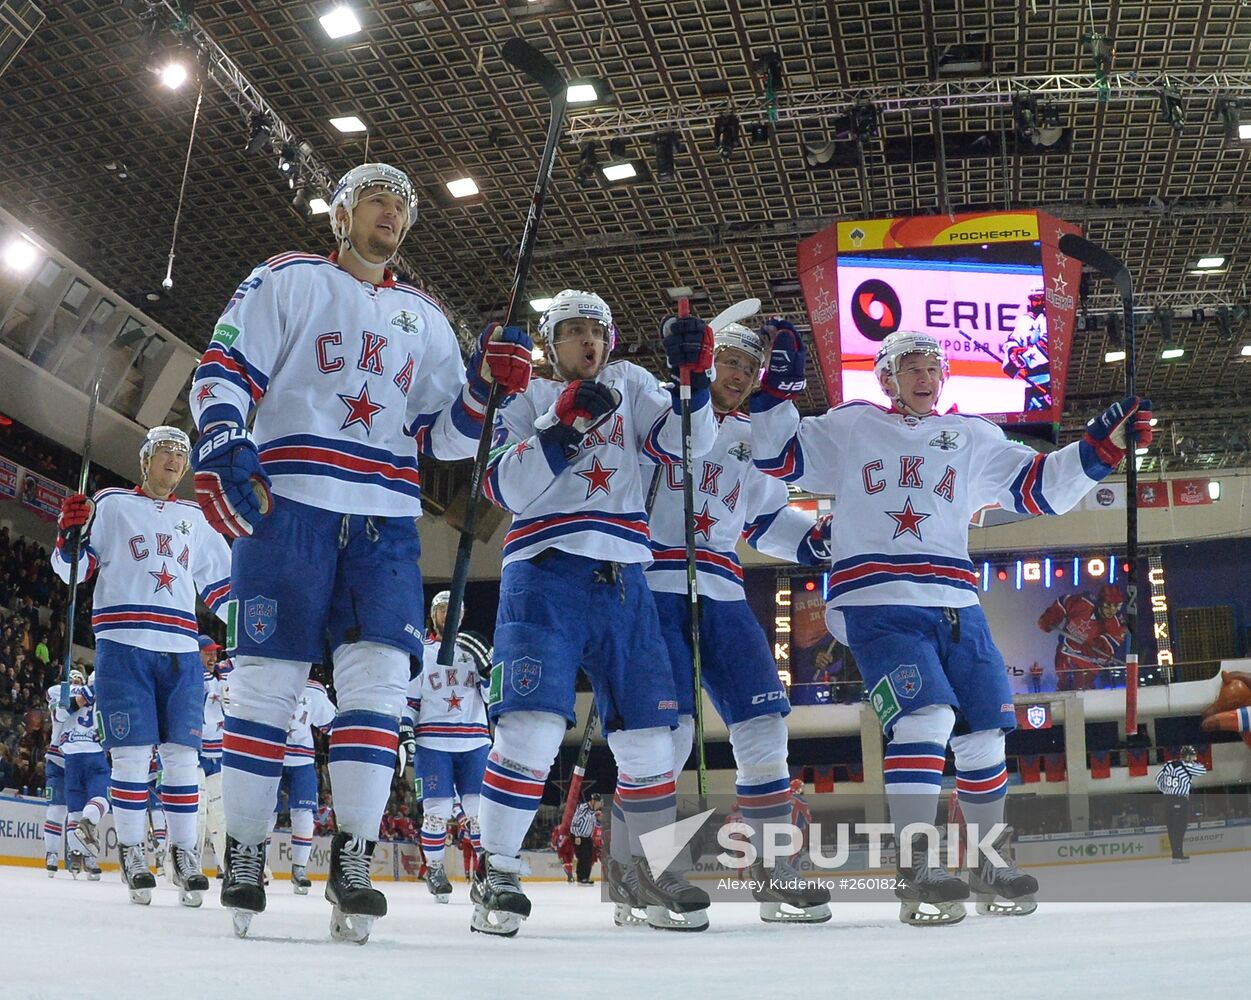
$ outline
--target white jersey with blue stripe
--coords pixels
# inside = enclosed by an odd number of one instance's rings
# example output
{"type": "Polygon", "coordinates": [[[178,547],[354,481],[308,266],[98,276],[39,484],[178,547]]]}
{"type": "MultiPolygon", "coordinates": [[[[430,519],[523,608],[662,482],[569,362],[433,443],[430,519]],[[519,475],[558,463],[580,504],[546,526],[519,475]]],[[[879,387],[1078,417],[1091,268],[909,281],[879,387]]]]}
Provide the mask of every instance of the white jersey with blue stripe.
{"type": "MultiPolygon", "coordinates": [[[[867,402],[850,402],[803,420],[788,400],[751,416],[753,459],[761,471],[814,492],[835,497],[827,598],[830,609],[845,605],[893,605],[964,608],[978,603],[978,576],[968,555],[969,520],[983,507],[997,505],[1030,515],[1059,514],[1069,510],[1100,480],[1112,472],[1083,440],[1046,455],[1007,439],[1000,428],[982,417],[952,413],[916,418],[867,402]]],[[[826,616],[835,627],[839,617],[826,616]]]]}
{"type": "MultiPolygon", "coordinates": [[[[106,489],[94,495],[95,515],[89,527],[89,538],[80,551],[79,583],[96,574],[92,619],[95,637],[158,652],[190,652],[198,650],[197,595],[220,617],[230,593],[230,551],[223,538],[208,525],[197,503],[174,498],[156,501],[138,489],[106,489]]],[[[52,568],[63,581],[69,580],[69,553],[57,547],[51,557],[52,568]]]]}
{"type": "MultiPolygon", "coordinates": [[[[816,518],[788,506],[788,493],[784,483],[757,470],[752,463],[749,418],[735,412],[719,418],[719,427],[714,447],[693,462],[694,515],[698,593],[713,600],[744,600],[743,573],[734,547],[741,536],[758,550],[793,564],[797,559],[799,547],[815,523],[816,518]]],[[[653,563],[647,569],[647,581],[653,592],[686,593],[685,513],[682,466],[670,464],[659,469],[660,479],[649,519],[653,563]]],[[[656,467],[644,467],[643,474],[648,478],[656,467]]]]}
{"type": "MultiPolygon", "coordinates": [[[[681,419],[672,395],[647,370],[621,360],[606,366],[597,381],[618,390],[623,398],[617,410],[584,440],[573,460],[566,464],[553,447],[549,455],[536,432],[536,422],[554,406],[566,383],[546,379],[533,379],[528,390],[500,410],[495,429],[494,448],[483,490],[491,501],[515,515],[504,542],[503,564],[533,557],[549,547],[590,558],[621,563],[649,563],[652,557],[644,501],[650,478],[639,463],[665,464],[681,460],[681,419]]],[[[692,399],[692,455],[706,453],[716,437],[716,425],[706,389],[692,399]]]]}
{"type": "Polygon", "coordinates": [[[189,396],[197,428],[219,421],[243,424],[254,414],[253,435],[275,495],[329,511],[381,516],[421,516],[418,452],[449,461],[473,456],[480,433],[483,407],[468,394],[459,343],[439,305],[425,293],[390,276],[378,287],[355,278],[330,258],[303,252],[277,255],[255,269],[229,301],[197,370],[189,396]]]}
{"type": "Polygon", "coordinates": [[[423,670],[409,682],[405,718],[414,728],[417,745],[427,749],[456,752],[473,750],[491,743],[483,688],[485,683],[481,678],[477,661],[459,643],[454,647],[452,667],[443,667],[436,661],[442,640],[436,638],[423,641],[423,670]]]}
{"type": "MultiPolygon", "coordinates": [[[[68,715],[60,711],[61,682],[48,687],[46,694],[46,699],[51,720],[49,742],[46,751],[47,759],[63,766],[63,754],[59,744],[68,722],[68,715]]],[[[71,699],[76,686],[71,686],[71,699]]]]}
{"type": "Polygon", "coordinates": [[[229,659],[218,662],[216,673],[204,670],[204,724],[202,735],[201,757],[220,760],[223,750],[224,722],[224,708],[227,691],[227,678],[233,667],[229,659]]]}
{"type": "Polygon", "coordinates": [[[335,717],[336,709],[324,686],[315,680],[308,679],[288,724],[284,766],[290,767],[315,764],[315,751],[312,731],[314,727],[323,729],[331,725],[335,717]]]}
{"type": "Polygon", "coordinates": [[[67,756],[85,753],[103,753],[97,719],[94,689],[88,685],[70,687],[70,709],[66,711],[60,707],[58,690],[58,703],[54,711],[54,720],[59,721],[62,727],[58,743],[62,753],[67,756]],[[81,707],[75,703],[80,697],[86,702],[81,707]]]}

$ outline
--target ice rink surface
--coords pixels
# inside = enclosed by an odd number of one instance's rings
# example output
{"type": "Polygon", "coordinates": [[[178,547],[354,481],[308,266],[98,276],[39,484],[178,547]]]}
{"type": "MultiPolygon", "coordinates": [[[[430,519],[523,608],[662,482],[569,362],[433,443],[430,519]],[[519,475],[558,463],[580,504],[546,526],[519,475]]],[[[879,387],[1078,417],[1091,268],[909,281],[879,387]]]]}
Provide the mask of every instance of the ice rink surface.
{"type": "Polygon", "coordinates": [[[958,927],[914,928],[899,924],[895,902],[834,904],[832,921],[818,926],[765,926],[753,904],[713,904],[710,929],[699,934],[616,928],[598,890],[553,883],[529,883],[534,913],[512,940],[469,933],[470,905],[464,883],[457,881],[450,905],[438,905],[420,883],[381,883],[391,909],[365,946],[333,943],[328,935],[329,909],[318,882],[307,897],[295,897],[282,879],[271,884],[266,912],[254,919],[249,939],[235,939],[228,914],[218,905],[216,881],[200,910],[179,907],[176,891],[160,878],[150,908],[131,905],[115,871],[96,883],[31,868],[0,867],[0,996],[1,1000],[141,998],[249,1000],[461,997],[466,998],[705,998],[905,998],[953,996],[1151,998],[1235,996],[1246,987],[1251,904],[1047,904],[1042,892],[1037,913],[1021,918],[979,917],[973,910],[958,927]]]}

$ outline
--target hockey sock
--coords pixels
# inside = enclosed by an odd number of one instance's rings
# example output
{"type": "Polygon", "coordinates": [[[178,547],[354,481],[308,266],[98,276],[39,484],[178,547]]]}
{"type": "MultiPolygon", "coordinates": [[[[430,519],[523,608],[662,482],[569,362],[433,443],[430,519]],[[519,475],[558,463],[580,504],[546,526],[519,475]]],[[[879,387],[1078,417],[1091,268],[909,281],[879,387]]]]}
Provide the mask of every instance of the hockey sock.
{"type": "Polygon", "coordinates": [[[66,838],[67,848],[70,853],[76,853],[85,854],[89,853],[77,834],[77,827],[81,812],[68,812],[66,828],[66,838]]]}
{"type": "Polygon", "coordinates": [[[82,817],[94,824],[98,824],[104,816],[108,814],[109,810],[109,803],[107,798],[102,796],[97,796],[88,801],[82,812],[82,817]]]}
{"type": "Polygon", "coordinates": [[[423,818],[420,834],[421,847],[428,864],[444,864],[447,823],[442,817],[425,814],[423,818]]]}
{"type": "Polygon", "coordinates": [[[772,868],[778,857],[788,857],[800,848],[798,843],[791,844],[785,840],[775,843],[767,842],[763,831],[766,825],[776,826],[789,824],[791,819],[790,777],[787,762],[788,735],[785,721],[779,713],[752,718],[729,726],[730,739],[737,767],[736,790],[739,808],[744,821],[751,829],[751,841],[766,867],[772,868]]]}
{"type": "Polygon", "coordinates": [[[905,828],[914,824],[933,824],[936,818],[938,800],[945,761],[945,747],[936,743],[897,743],[892,741],[885,751],[884,770],[886,794],[891,818],[897,838],[901,839],[905,828]]]}
{"type": "Polygon", "coordinates": [[[50,805],[47,809],[44,831],[45,852],[60,856],[67,812],[66,805],[50,805]]]}
{"type": "Polygon", "coordinates": [[[481,833],[478,818],[480,807],[480,794],[468,794],[462,798],[461,803],[464,820],[468,826],[471,843],[475,851],[480,848],[481,833]]]}
{"type": "Polygon", "coordinates": [[[114,814],[114,824],[119,843],[126,846],[140,845],[144,842],[146,830],[146,817],[149,794],[147,778],[151,747],[117,747],[110,751],[112,762],[110,785],[110,798],[114,814]]]}
{"type": "Polygon", "coordinates": [[[507,712],[497,723],[494,745],[487,761],[480,801],[481,847],[490,854],[511,858],[519,857],[522,843],[532,823],[542,797],[544,783],[565,731],[565,719],[549,712],[507,712]]]}
{"type": "Polygon", "coordinates": [[[244,719],[226,716],[223,739],[222,799],[228,833],[243,844],[258,844],[265,840],[269,830],[285,755],[286,733],[284,728],[244,719]]]}
{"type": "Polygon", "coordinates": [[[619,789],[613,796],[611,811],[611,820],[609,844],[611,858],[626,867],[631,865],[633,856],[642,856],[642,849],[636,838],[632,843],[629,829],[621,803],[619,789]]]}
{"type": "Polygon", "coordinates": [[[169,843],[184,849],[194,849],[196,842],[196,817],[199,799],[198,766],[196,751],[189,747],[169,743],[161,744],[160,752],[163,764],[163,779],[160,791],[161,799],[166,817],[169,843]]]}
{"type": "Polygon", "coordinates": [[[976,828],[978,837],[984,836],[994,825],[1003,822],[1007,789],[1007,773],[1005,759],[1005,739],[1002,732],[994,730],[977,732],[953,738],[951,742],[956,764],[956,788],[961,810],[967,825],[976,828]]]}
{"type": "Polygon", "coordinates": [[[329,773],[336,818],[340,830],[370,841],[378,840],[381,821],[390,795],[391,781],[396,767],[399,725],[398,717],[363,710],[339,711],[334,720],[329,749],[329,773]]]}
{"type": "MultiPolygon", "coordinates": [[[[673,747],[669,729],[655,728],[613,732],[607,737],[619,770],[615,800],[619,798],[621,811],[630,834],[632,848],[643,835],[673,823],[676,818],[676,787],[672,767],[673,747]]],[[[689,857],[679,863],[689,867],[689,857]]]]}
{"type": "Polygon", "coordinates": [[[303,809],[292,809],[291,814],[291,838],[292,864],[296,866],[307,866],[311,850],[314,825],[314,815],[311,810],[303,809]]]}

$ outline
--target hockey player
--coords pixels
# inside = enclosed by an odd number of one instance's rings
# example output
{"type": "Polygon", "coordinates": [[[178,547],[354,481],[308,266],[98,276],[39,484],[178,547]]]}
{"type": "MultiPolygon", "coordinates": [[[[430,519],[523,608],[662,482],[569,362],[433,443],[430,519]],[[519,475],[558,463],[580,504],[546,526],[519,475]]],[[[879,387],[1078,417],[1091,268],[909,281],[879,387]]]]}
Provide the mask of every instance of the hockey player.
{"type": "MultiPolygon", "coordinates": [[[[727,727],[735,760],[737,798],[759,856],[763,858],[763,826],[770,822],[789,824],[791,813],[786,716],[791,710],[766,636],[746,602],[735,544],[743,536],[756,549],[790,563],[818,566],[829,561],[830,524],[790,507],[785,484],[756,470],[751,459],[749,419],[737,411],[758,385],[767,345],[759,334],[734,322],[716,332],[714,352],[716,376],[710,391],[718,426],[716,442],[693,466],[695,540],[699,605],[702,684],[727,727]]],[[[690,756],[694,732],[694,703],[690,610],[686,577],[685,516],[681,465],[666,465],[649,520],[653,561],[646,574],[656,605],[678,692],[679,726],[674,732],[675,777],[690,756]]],[[[754,891],[766,922],[821,922],[830,919],[828,891],[805,882],[784,858],[767,871],[759,860],[751,875],[763,887],[754,891]]],[[[619,861],[626,838],[612,837],[619,861]]]]}
{"type": "MultiPolygon", "coordinates": [[[[490,699],[496,730],[483,784],[481,819],[483,897],[471,918],[474,931],[514,935],[531,907],[519,883],[521,845],[539,804],[545,780],[566,728],[574,723],[575,678],[580,667],[590,676],[604,730],[618,766],[619,782],[642,888],[650,904],[666,908],[685,929],[707,927],[708,896],[673,871],[650,871],[637,844],[637,835],[673,822],[676,806],[671,728],[676,724],[676,692],[643,568],[651,560],[640,461],[677,462],[681,449],[679,401],[644,370],[626,361],[607,364],[615,336],[610,309],[600,295],[567,289],[554,297],[538,327],[556,378],[539,380],[500,414],[492,457],[483,486],[488,498],[515,516],[505,539],[490,699]]],[[[716,430],[708,395],[712,348],[710,332],[700,319],[669,317],[661,329],[671,373],[688,370],[692,392],[692,453],[699,456],[711,446],[716,430]]]]}
{"type": "Polygon", "coordinates": [[[231,669],[230,660],[219,661],[218,657],[222,647],[209,636],[199,635],[200,656],[204,671],[204,724],[200,757],[200,799],[197,817],[197,844],[202,858],[205,844],[211,841],[219,877],[224,876],[225,834],[224,811],[221,792],[221,765],[224,724],[224,699],[226,695],[226,681],[231,669]]]}
{"type": "Polygon", "coordinates": [[[941,345],[930,335],[900,331],[885,338],[874,367],[890,406],[854,401],[801,420],[792,400],[804,384],[805,351],[794,329],[781,328],[774,339],[762,391],[752,399],[753,458],[759,468],[779,478],[837,498],[840,530],[833,534],[826,623],[837,638],[847,642],[863,674],[870,701],[888,740],[884,767],[888,802],[902,855],[897,894],[906,923],[949,923],[962,919],[970,888],[982,898],[1000,896],[1016,903],[1013,912],[1032,912],[1036,880],[1011,866],[971,873],[969,886],[930,859],[911,841],[911,824],[933,824],[949,738],[955,757],[957,793],[966,822],[984,831],[1002,821],[1007,781],[1003,735],[1016,725],[1004,663],[994,645],[977,597],[977,575],[967,553],[968,524],[978,508],[996,503],[1026,514],[1058,514],[1070,509],[1124,458],[1131,422],[1141,445],[1151,442],[1150,402],[1130,396],[1091,420],[1082,439],[1046,456],[1007,440],[999,428],[980,417],[935,410],[948,371],[941,345]]]}
{"type": "Polygon", "coordinates": [[[416,196],[407,175],[390,165],[369,162],[344,174],[331,197],[330,221],[339,249],[329,256],[283,253],[255,268],[228,303],[192,382],[192,411],[201,435],[193,455],[198,500],[213,526],[234,539],[231,570],[240,626],[228,642],[234,662],[223,744],[223,791],[227,821],[227,873],[221,896],[241,935],[263,906],[264,843],[282,770],[288,721],[328,635],[339,707],[330,743],[329,766],[339,832],[333,837],[326,897],[332,903],[332,936],[363,942],[387,901],[370,881],[369,867],[389,793],[411,656],[421,652],[419,542],[415,519],[421,512],[417,453],[449,461],[474,454],[492,380],[508,395],[525,389],[531,369],[531,342],[521,329],[492,326],[484,332],[466,370],[451,326],[436,302],[413,285],[402,282],[386,267],[415,220],[416,196]]]}
{"type": "Polygon", "coordinates": [[[57,704],[54,719],[64,726],[59,742],[65,761],[65,797],[67,812],[66,839],[68,855],[67,870],[75,877],[84,870],[92,881],[100,880],[101,872],[95,856],[100,847],[96,827],[109,810],[108,789],[109,769],[99,735],[95,705],[95,692],[88,682],[71,687],[70,698],[71,704],[68,712],[57,704]]]}
{"type": "Polygon", "coordinates": [[[335,707],[323,684],[309,677],[289,721],[283,769],[270,828],[271,833],[281,805],[282,794],[286,793],[291,825],[291,850],[292,854],[291,883],[295,894],[306,896],[312,884],[306,872],[312,845],[315,812],[318,801],[318,784],[313,729],[326,731],[335,718],[335,707]]]}
{"type": "MultiPolygon", "coordinates": [[[[45,853],[45,865],[50,877],[54,876],[59,867],[66,820],[64,756],[60,744],[68,719],[59,710],[61,684],[57,683],[47,688],[46,697],[50,719],[50,736],[45,757],[45,782],[49,796],[44,829],[45,853]],[[58,714],[62,715],[62,721],[58,721],[58,714]]],[[[86,682],[82,670],[75,668],[70,671],[71,692],[86,682]]]]}
{"type": "Polygon", "coordinates": [[[1026,411],[1046,408],[1051,405],[1047,320],[1045,313],[1045,288],[1037,287],[1030,291],[1024,313],[1018,317],[1013,331],[1005,340],[1004,372],[1011,377],[1021,377],[1027,384],[1024,408],[1026,411]]]}
{"type": "Polygon", "coordinates": [[[134,903],[148,904],[155,882],[147,866],[143,843],[148,769],[154,743],[159,745],[164,767],[163,804],[169,818],[174,867],[183,905],[198,906],[207,883],[201,872],[196,843],[197,763],[203,719],[202,669],[197,650],[196,594],[214,611],[222,610],[229,595],[229,549],[209,527],[196,504],[172,495],[187,466],[189,439],[183,431],[167,425],[149,429],[140,451],[141,483],[135,490],[105,489],[91,499],[76,493],[63,501],[57,547],[51,559],[53,569],[66,581],[70,572],[64,542],[67,531],[83,532],[78,579],[83,582],[97,573],[92,621],[96,640],[96,708],[103,725],[104,745],[112,757],[111,794],[122,869],[134,903]]]}
{"type": "Polygon", "coordinates": [[[486,641],[470,631],[458,631],[452,667],[442,667],[437,661],[451,593],[443,590],[434,596],[429,611],[432,629],[424,650],[422,671],[409,681],[407,707],[400,737],[407,757],[411,749],[413,765],[422,789],[423,816],[420,837],[427,867],[426,887],[439,903],[448,903],[452,888],[445,869],[445,845],[454,802],[458,797],[464,814],[463,824],[475,839],[478,834],[479,798],[491,740],[487,724],[484,688],[490,676],[490,652],[486,641]]]}
{"type": "Polygon", "coordinates": [[[1045,610],[1038,620],[1038,627],[1045,632],[1061,629],[1055,656],[1057,691],[1088,690],[1094,687],[1101,671],[1114,669],[1119,666],[1118,651],[1126,636],[1126,629],[1119,616],[1124,597],[1119,587],[1110,584],[1104,586],[1094,595],[1086,593],[1063,595],[1045,610]]]}

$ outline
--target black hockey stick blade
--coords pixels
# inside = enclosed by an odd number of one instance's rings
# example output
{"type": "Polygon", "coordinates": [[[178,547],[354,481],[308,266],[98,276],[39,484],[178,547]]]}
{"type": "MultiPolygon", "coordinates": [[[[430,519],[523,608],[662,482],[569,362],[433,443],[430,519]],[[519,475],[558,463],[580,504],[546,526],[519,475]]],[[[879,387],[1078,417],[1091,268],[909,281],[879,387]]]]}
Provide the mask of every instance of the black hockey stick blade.
{"type": "Polygon", "coordinates": [[[540,84],[551,99],[555,99],[566,92],[567,84],[563,74],[536,48],[522,39],[514,37],[503,44],[501,54],[505,61],[540,84]]]}
{"type": "Polygon", "coordinates": [[[1060,251],[1089,265],[1115,284],[1123,299],[1131,299],[1133,295],[1132,280],[1130,273],[1124,262],[1082,237],[1072,233],[1061,235],[1058,245],[1060,251]]]}

